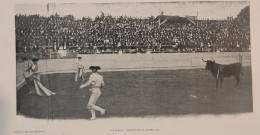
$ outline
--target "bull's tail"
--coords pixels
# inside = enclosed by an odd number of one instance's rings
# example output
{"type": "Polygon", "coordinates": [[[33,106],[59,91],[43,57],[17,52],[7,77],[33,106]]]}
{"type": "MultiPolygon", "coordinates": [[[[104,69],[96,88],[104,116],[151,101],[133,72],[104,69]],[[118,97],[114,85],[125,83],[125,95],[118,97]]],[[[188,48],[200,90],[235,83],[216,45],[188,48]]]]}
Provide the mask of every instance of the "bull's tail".
{"type": "Polygon", "coordinates": [[[240,69],[240,73],[243,77],[244,74],[242,68],[242,56],[243,55],[239,54],[239,62],[241,65],[240,69]]]}

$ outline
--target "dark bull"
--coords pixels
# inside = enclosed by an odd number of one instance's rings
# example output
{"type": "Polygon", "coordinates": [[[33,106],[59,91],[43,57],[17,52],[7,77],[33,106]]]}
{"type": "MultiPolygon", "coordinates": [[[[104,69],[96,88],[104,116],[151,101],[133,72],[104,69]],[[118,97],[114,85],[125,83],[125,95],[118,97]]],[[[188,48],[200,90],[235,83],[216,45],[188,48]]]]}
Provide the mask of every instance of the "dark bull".
{"type": "Polygon", "coordinates": [[[238,86],[240,81],[240,75],[242,68],[242,64],[238,62],[236,63],[226,65],[218,64],[217,62],[216,64],[214,59],[212,60],[208,60],[206,61],[202,58],[203,61],[207,63],[206,64],[205,70],[210,70],[212,74],[216,80],[216,88],[218,88],[218,84],[220,79],[220,89],[222,86],[223,78],[225,77],[229,77],[234,76],[236,79],[236,86],[238,86]]]}

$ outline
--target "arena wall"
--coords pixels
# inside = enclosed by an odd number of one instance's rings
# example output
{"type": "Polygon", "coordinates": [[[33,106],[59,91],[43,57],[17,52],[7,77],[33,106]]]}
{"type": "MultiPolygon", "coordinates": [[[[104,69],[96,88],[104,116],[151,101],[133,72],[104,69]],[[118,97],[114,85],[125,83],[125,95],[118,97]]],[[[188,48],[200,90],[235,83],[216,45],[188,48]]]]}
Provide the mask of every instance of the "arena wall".
{"type": "MultiPolygon", "coordinates": [[[[224,64],[234,63],[239,61],[239,54],[242,56],[242,62],[243,66],[251,66],[251,57],[250,53],[246,52],[246,53],[168,53],[146,54],[103,54],[77,55],[82,57],[82,61],[83,65],[87,68],[92,65],[96,65],[101,66],[103,72],[104,71],[130,70],[154,69],[171,69],[192,68],[203,68],[206,64],[200,59],[202,58],[211,60],[213,58],[217,63],[224,64]]],[[[55,59],[51,60],[45,60],[39,61],[39,66],[41,67],[40,71],[45,72],[71,71],[75,69],[75,59],[55,59]]]]}
{"type": "MultiPolygon", "coordinates": [[[[206,67],[204,63],[201,58],[204,58],[204,60],[210,60],[213,58],[217,63],[224,64],[228,64],[240,61],[239,60],[239,53],[242,57],[242,66],[251,66],[251,52],[222,52],[220,53],[165,53],[143,54],[90,54],[86,55],[86,54],[77,55],[82,57],[82,62],[86,69],[87,68],[92,65],[97,65],[102,67],[100,72],[109,71],[114,71],[137,70],[156,70],[179,69],[202,68],[206,67]]],[[[76,59],[52,59],[48,60],[39,60],[38,64],[40,68],[39,71],[43,73],[49,73],[70,72],[74,72],[76,59]]],[[[23,79],[22,74],[22,70],[28,65],[25,63],[17,63],[17,84],[21,83],[23,79]]]]}

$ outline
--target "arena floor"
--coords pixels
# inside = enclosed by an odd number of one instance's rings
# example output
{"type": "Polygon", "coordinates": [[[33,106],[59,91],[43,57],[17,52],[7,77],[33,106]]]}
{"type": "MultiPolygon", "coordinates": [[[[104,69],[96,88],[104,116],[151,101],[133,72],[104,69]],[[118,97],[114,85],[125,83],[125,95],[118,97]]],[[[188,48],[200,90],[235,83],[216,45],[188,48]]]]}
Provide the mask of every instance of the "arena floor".
{"type": "MultiPolygon", "coordinates": [[[[124,71],[102,72],[106,85],[102,90],[102,94],[98,103],[97,104],[107,110],[106,115],[102,118],[121,117],[157,117],[161,116],[170,117],[176,117],[184,115],[197,115],[210,114],[214,115],[225,114],[233,114],[244,113],[253,111],[252,94],[252,86],[251,67],[243,67],[244,76],[241,76],[241,82],[239,87],[235,89],[235,80],[233,77],[225,79],[223,84],[223,88],[219,89],[215,89],[215,81],[210,72],[203,69],[160,70],[146,71],[124,71]]],[[[85,108],[89,98],[88,89],[80,90],[79,86],[85,82],[74,82],[74,73],[61,73],[59,74],[42,75],[42,83],[48,88],[57,93],[56,95],[51,98],[47,97],[42,97],[35,95],[29,95],[26,84],[22,89],[17,92],[17,114],[22,116],[43,119],[86,119],[90,118],[90,112],[85,108]]],[[[89,73],[85,74],[86,78],[91,74],[89,73]]]]}

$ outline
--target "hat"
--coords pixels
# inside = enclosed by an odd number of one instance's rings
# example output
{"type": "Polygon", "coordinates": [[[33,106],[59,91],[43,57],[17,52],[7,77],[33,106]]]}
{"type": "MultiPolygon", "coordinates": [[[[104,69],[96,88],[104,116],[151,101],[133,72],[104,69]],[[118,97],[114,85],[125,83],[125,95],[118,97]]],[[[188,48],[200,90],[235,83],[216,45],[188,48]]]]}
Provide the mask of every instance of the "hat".
{"type": "Polygon", "coordinates": [[[36,56],[35,58],[32,58],[33,63],[34,62],[37,62],[39,60],[36,56]]]}
{"type": "Polygon", "coordinates": [[[99,70],[102,69],[98,66],[90,66],[89,68],[90,70],[95,69],[99,70]]]}

